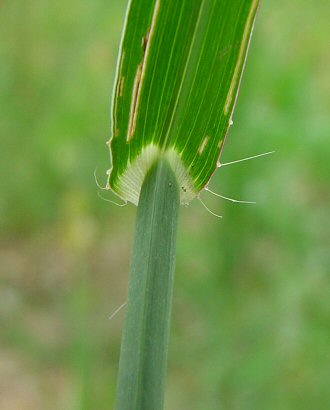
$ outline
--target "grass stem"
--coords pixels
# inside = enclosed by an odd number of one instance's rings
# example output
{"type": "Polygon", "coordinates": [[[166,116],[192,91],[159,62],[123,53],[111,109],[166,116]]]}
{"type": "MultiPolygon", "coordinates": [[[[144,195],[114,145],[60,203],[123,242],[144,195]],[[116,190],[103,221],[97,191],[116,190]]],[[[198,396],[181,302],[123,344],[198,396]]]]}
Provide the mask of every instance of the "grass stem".
{"type": "Polygon", "coordinates": [[[127,310],[121,348],[116,403],[116,410],[159,410],[163,408],[168,349],[174,273],[175,267],[175,252],[179,203],[179,190],[175,176],[168,163],[164,160],[160,160],[152,168],[147,175],[142,186],[138,208],[130,278],[129,285],[127,310]]]}

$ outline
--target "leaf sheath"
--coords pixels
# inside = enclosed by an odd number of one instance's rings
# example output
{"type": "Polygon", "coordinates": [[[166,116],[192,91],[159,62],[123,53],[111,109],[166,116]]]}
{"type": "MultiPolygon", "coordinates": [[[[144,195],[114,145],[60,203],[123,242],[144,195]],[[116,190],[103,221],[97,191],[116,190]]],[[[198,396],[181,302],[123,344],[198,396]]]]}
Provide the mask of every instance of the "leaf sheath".
{"type": "Polygon", "coordinates": [[[159,410],[163,408],[170,321],[175,263],[175,251],[179,203],[179,190],[175,176],[166,160],[159,160],[148,173],[142,187],[138,209],[128,296],[127,312],[123,335],[120,358],[117,392],[116,410],[159,410]]]}

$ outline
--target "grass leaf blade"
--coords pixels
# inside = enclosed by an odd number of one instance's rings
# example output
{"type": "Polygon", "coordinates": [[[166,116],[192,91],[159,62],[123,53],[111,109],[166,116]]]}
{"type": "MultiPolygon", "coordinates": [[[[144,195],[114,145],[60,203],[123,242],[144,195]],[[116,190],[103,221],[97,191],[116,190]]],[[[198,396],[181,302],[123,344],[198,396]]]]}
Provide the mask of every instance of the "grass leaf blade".
{"type": "Polygon", "coordinates": [[[208,182],[215,170],[231,120],[247,53],[259,0],[152,0],[131,0],[130,7],[119,59],[112,114],[113,118],[113,136],[111,143],[113,166],[110,177],[110,187],[123,199],[137,204],[144,177],[155,160],[165,156],[171,151],[171,165],[176,172],[179,183],[183,188],[180,192],[180,201],[184,204],[189,203],[208,182]]]}

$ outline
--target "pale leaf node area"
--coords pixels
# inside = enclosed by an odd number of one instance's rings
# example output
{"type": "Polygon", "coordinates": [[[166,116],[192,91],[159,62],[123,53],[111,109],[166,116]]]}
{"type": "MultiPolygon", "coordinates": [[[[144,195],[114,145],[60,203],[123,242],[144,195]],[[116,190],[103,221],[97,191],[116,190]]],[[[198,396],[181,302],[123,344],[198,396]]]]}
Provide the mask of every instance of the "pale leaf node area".
{"type": "Polygon", "coordinates": [[[169,148],[165,150],[161,150],[157,145],[150,144],[143,149],[138,157],[131,163],[129,163],[125,172],[119,176],[112,188],[119,197],[136,205],[138,205],[141,187],[148,172],[154,163],[162,158],[166,159],[169,163],[177,179],[178,184],[180,187],[180,203],[183,205],[187,204],[196,197],[197,193],[192,179],[182,161],[179,155],[174,148],[169,148]]]}

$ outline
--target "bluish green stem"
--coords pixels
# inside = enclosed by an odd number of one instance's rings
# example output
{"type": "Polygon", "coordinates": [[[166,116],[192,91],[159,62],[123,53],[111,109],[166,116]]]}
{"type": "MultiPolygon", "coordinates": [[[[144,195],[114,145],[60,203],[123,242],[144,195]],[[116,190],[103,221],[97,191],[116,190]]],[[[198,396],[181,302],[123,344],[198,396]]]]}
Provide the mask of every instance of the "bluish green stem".
{"type": "Polygon", "coordinates": [[[147,175],[142,187],[138,208],[130,279],[129,286],[127,311],[120,356],[119,372],[117,388],[116,410],[159,410],[163,408],[168,349],[174,273],[175,267],[175,253],[179,204],[179,190],[174,173],[165,160],[160,160],[152,168],[147,175]]]}

